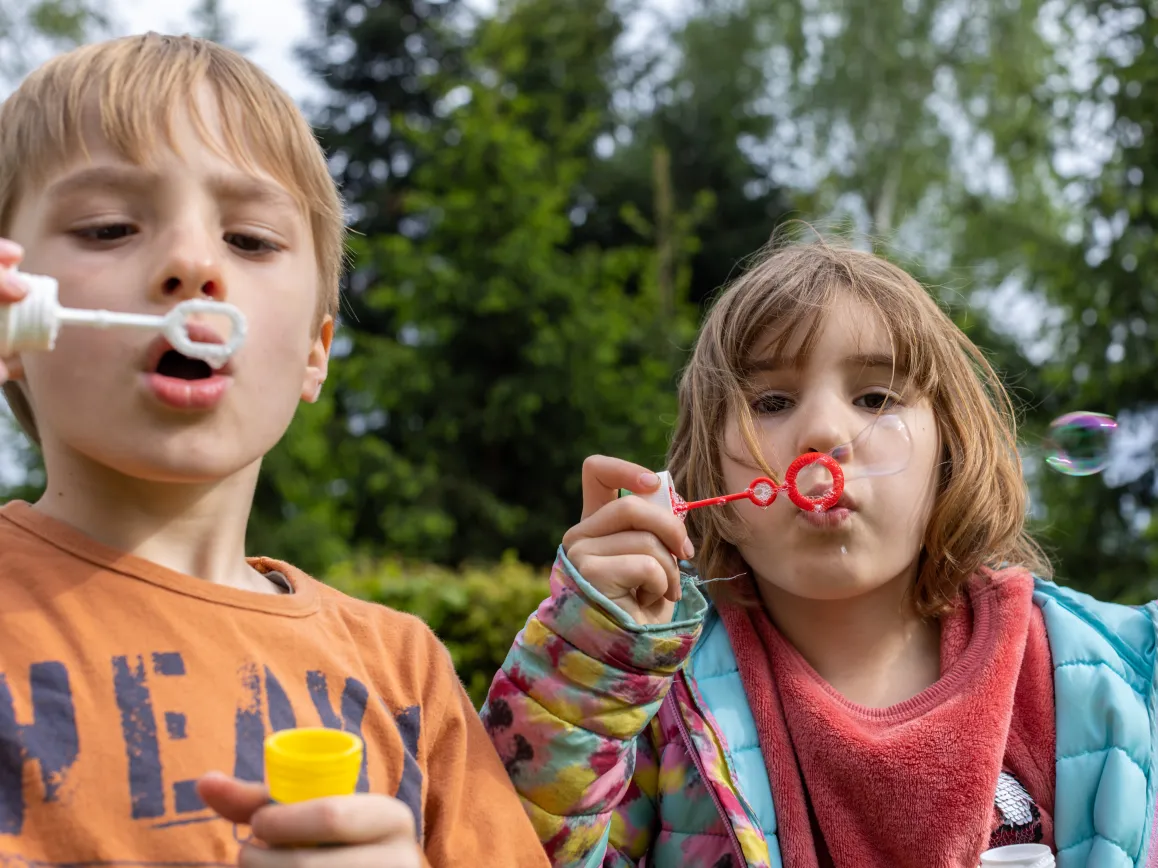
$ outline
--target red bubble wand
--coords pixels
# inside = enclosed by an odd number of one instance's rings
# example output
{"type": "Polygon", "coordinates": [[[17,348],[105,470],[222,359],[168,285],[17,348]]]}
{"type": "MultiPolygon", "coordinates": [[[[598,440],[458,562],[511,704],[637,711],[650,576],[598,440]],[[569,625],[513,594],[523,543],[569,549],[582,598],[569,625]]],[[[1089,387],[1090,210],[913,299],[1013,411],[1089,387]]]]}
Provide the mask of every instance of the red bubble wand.
{"type": "Polygon", "coordinates": [[[778,483],[766,476],[756,477],[744,491],[687,502],[676,492],[669,473],[665,470],[660,474],[662,483],[657,491],[645,496],[647,500],[666,506],[683,519],[689,510],[747,500],[761,508],[767,508],[785,491],[790,501],[802,511],[825,512],[835,507],[841,498],[847,481],[863,477],[893,474],[907,466],[912,447],[910,434],[898,415],[886,415],[877,418],[853,440],[826,452],[807,452],[796,457],[785,472],[783,483],[778,483]],[[802,486],[801,473],[806,476],[802,486]]]}

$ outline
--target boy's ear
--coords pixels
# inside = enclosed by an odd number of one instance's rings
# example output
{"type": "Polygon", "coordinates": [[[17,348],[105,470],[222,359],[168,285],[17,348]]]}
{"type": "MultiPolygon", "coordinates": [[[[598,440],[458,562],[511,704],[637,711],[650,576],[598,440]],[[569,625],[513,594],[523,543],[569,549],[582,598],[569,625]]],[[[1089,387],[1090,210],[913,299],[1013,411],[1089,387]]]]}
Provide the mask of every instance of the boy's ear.
{"type": "Polygon", "coordinates": [[[334,325],[333,316],[326,314],[319,328],[310,351],[302,387],[301,399],[309,403],[315,403],[319,397],[328,372],[328,364],[333,335],[334,325]]]}

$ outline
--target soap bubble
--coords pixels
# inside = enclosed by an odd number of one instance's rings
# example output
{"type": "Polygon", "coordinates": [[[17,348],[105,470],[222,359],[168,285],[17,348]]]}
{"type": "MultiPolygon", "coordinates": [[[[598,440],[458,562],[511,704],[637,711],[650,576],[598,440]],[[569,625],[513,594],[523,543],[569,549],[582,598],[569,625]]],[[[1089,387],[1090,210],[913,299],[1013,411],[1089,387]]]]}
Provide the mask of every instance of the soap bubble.
{"type": "Polygon", "coordinates": [[[1065,414],[1051,422],[1047,441],[1048,453],[1045,460],[1048,466],[1068,476],[1088,476],[1101,472],[1109,464],[1110,444],[1118,425],[1114,418],[1104,414],[1080,411],[1065,414]]]}

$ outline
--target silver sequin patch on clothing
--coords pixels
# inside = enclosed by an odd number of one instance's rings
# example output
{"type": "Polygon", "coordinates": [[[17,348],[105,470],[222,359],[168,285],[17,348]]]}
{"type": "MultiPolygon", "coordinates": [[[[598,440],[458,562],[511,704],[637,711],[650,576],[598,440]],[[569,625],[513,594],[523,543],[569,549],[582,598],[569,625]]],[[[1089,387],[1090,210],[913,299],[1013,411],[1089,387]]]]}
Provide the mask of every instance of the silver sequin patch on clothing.
{"type": "Polygon", "coordinates": [[[1020,826],[1027,825],[1033,822],[1034,818],[1032,810],[1033,802],[1029,794],[1016,778],[1002,770],[999,777],[996,793],[995,803],[1006,823],[1013,826],[1020,826]]]}

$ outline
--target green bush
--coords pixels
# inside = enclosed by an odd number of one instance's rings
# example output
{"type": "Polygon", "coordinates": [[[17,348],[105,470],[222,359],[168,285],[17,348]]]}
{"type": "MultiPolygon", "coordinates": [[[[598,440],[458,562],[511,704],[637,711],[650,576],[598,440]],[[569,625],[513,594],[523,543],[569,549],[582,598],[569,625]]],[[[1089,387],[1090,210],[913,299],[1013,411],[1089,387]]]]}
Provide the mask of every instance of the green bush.
{"type": "Polygon", "coordinates": [[[397,559],[343,563],[327,573],[327,583],[347,594],[413,614],[423,619],[448,647],[460,677],[477,708],[481,706],[494,674],[501,666],[518,631],[549,592],[548,573],[522,564],[510,553],[494,565],[468,565],[458,570],[397,559]]]}

